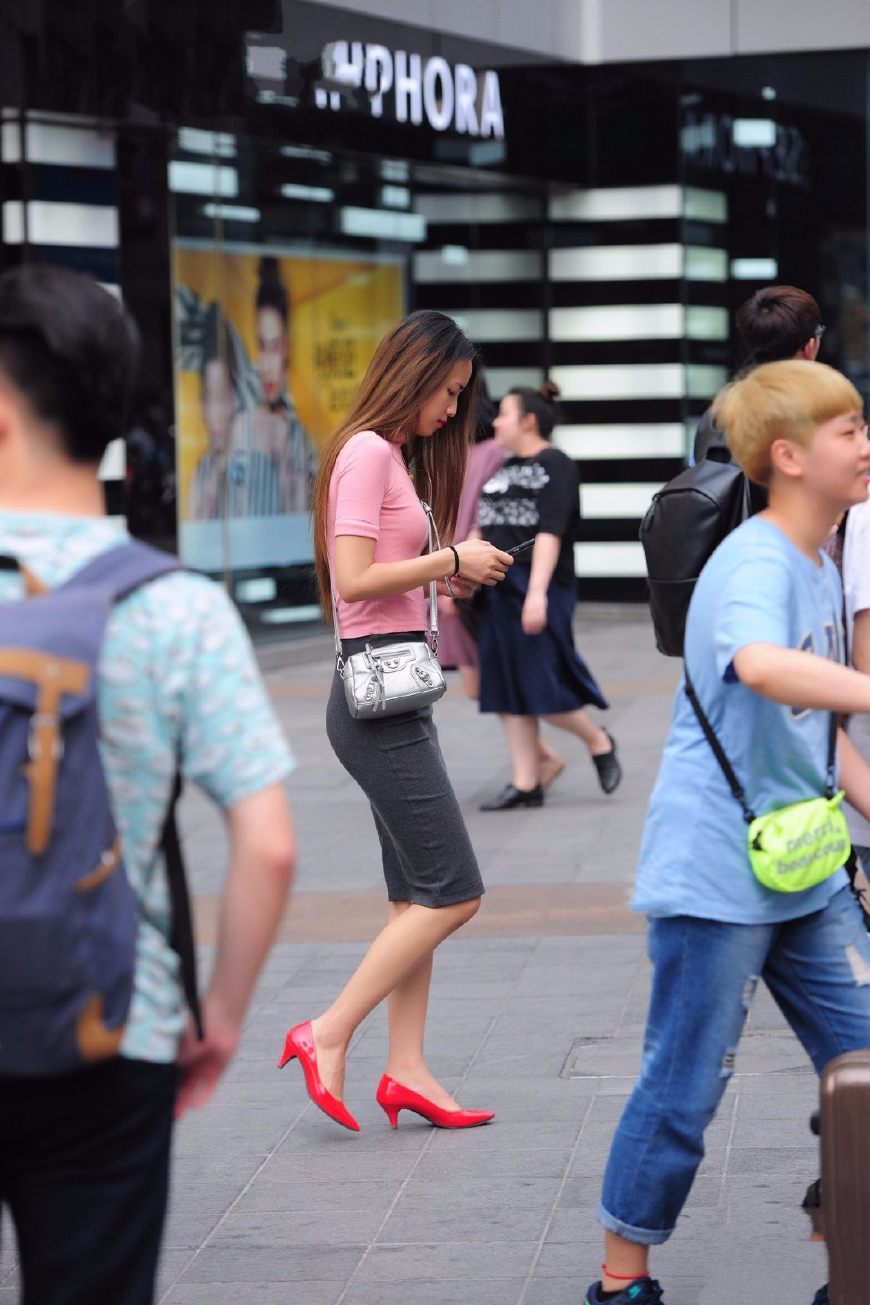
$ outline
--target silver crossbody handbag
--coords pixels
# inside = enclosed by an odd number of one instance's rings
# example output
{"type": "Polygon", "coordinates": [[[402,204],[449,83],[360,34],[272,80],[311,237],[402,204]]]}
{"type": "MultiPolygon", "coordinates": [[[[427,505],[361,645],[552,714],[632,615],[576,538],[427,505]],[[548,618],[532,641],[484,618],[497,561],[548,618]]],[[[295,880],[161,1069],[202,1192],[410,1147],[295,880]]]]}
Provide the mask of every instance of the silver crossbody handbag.
{"type": "MultiPolygon", "coordinates": [[[[349,712],[354,719],[373,719],[416,710],[436,702],[447,690],[443,672],[437,658],[438,640],[438,615],[436,582],[429,583],[429,628],[431,643],[424,639],[402,640],[376,647],[369,644],[361,651],[344,658],[342,650],[334,591],[330,585],[333,615],[337,671],[342,679],[349,712]]],[[[439,549],[440,543],[431,508],[421,500],[428,522],[428,552],[433,552],[433,535],[439,549]]]]}

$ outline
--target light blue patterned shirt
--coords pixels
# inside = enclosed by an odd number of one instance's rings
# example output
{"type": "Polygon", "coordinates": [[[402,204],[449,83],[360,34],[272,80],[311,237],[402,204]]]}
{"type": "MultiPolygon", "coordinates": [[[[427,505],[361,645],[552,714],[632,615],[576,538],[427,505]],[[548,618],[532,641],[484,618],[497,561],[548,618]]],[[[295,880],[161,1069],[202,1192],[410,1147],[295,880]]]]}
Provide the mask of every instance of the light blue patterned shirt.
{"type": "MultiPolygon", "coordinates": [[[[169,902],[165,868],[158,846],[179,755],[184,777],[196,783],[224,809],[284,778],[293,769],[293,759],[260,679],[250,642],[236,609],[221,588],[198,574],[179,572],[155,580],[118,603],[110,616],[99,665],[99,703],[103,760],[128,874],[138,898],[140,916],[134,994],[122,1055],[163,1063],[173,1061],[185,1017],[177,974],[179,960],[168,944],[169,902]]],[[[24,562],[49,588],[60,584],[93,557],[127,538],[123,526],[103,518],[0,511],[0,553],[24,562]]],[[[18,573],[0,570],[0,603],[16,600],[24,593],[18,573]]]]}

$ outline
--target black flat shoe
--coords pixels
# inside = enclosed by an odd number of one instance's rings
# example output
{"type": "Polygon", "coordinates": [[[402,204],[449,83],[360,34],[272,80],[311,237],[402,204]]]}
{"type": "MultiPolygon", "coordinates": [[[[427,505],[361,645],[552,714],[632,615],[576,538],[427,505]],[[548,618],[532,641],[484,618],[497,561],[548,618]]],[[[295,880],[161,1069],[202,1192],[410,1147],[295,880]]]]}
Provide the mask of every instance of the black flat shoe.
{"type": "Polygon", "coordinates": [[[606,729],[605,731],[611,743],[611,749],[606,753],[595,755],[591,758],[596,770],[600,787],[605,794],[611,794],[619,785],[623,776],[622,768],[618,759],[616,742],[606,729]]]}
{"type": "Polygon", "coordinates": [[[481,804],[479,809],[483,811],[496,811],[512,809],[522,807],[539,807],[543,806],[544,793],[540,783],[530,790],[522,790],[517,788],[512,784],[508,784],[498,796],[488,802],[481,804]]]}

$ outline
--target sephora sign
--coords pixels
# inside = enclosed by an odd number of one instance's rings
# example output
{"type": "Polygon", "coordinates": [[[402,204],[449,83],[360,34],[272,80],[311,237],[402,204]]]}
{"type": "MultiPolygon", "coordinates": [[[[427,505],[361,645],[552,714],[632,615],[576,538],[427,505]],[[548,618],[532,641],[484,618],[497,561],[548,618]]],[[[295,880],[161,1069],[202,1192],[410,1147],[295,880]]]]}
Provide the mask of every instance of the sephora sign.
{"type": "Polygon", "coordinates": [[[480,72],[463,63],[452,65],[441,56],[431,56],[424,61],[421,55],[400,50],[392,51],[383,45],[358,42],[337,41],[325,46],[321,56],[322,82],[314,91],[318,108],[341,108],[342,92],[364,90],[369,100],[371,116],[381,118],[389,108],[397,122],[421,125],[426,121],[434,131],[451,131],[476,137],[505,138],[504,121],[498,75],[493,69],[480,72]]]}

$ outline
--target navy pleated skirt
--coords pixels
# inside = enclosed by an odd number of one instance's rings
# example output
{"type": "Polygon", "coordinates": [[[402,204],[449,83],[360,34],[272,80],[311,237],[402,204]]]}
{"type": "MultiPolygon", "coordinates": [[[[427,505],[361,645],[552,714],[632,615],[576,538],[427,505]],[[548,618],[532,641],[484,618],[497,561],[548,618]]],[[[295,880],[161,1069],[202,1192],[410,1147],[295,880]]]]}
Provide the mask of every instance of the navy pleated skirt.
{"type": "Polygon", "coordinates": [[[522,631],[521,614],[530,576],[530,568],[515,565],[497,586],[483,588],[479,641],[480,671],[480,711],[517,715],[541,716],[569,712],[589,704],[607,709],[608,704],[589,668],[573,646],[572,620],[576,599],[575,586],[552,582],[548,591],[547,625],[541,633],[531,636],[522,631]]]}

